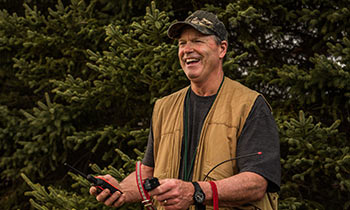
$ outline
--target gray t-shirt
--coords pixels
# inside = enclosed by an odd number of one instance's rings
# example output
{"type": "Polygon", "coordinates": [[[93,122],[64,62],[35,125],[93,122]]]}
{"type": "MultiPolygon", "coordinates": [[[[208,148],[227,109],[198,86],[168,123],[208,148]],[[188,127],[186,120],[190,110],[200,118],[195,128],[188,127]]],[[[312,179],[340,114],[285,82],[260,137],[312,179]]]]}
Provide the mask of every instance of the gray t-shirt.
{"type": "MultiPolygon", "coordinates": [[[[253,153],[262,152],[264,158],[243,158],[237,160],[238,172],[245,172],[247,171],[256,173],[264,177],[268,182],[267,192],[277,192],[280,188],[281,178],[280,149],[278,133],[277,127],[269,107],[263,98],[260,95],[255,102],[250,112],[237,143],[237,151],[236,155],[239,156],[253,153]]],[[[189,141],[188,160],[192,160],[195,154],[195,150],[197,146],[204,120],[209,110],[211,105],[215,99],[215,95],[205,97],[196,95],[192,90],[190,92],[189,120],[189,141]]],[[[142,163],[150,167],[154,167],[153,146],[153,137],[152,126],[151,128],[146,151],[142,163]]],[[[180,180],[184,178],[183,170],[185,162],[184,159],[184,145],[182,145],[180,171],[179,176],[180,180]]],[[[187,161],[187,167],[189,169],[191,161],[187,161]]]]}

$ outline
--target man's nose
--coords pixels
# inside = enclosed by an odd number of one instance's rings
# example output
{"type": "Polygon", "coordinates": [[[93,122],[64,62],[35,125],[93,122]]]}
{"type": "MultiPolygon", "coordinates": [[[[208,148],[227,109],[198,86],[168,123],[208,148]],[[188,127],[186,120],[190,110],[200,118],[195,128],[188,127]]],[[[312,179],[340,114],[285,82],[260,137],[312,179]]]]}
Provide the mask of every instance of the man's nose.
{"type": "Polygon", "coordinates": [[[193,47],[192,43],[188,42],[189,43],[186,43],[183,49],[183,52],[186,54],[194,52],[193,51],[193,47]]]}

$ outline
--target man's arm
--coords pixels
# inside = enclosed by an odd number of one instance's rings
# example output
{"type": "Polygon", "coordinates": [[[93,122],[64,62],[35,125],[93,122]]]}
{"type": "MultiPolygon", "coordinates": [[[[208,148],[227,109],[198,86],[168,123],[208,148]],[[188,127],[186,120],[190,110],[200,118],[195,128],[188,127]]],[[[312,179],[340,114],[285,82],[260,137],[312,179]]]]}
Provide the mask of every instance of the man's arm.
{"type": "MultiPolygon", "coordinates": [[[[97,200],[103,203],[108,206],[119,207],[126,203],[137,202],[142,200],[140,196],[136,182],[136,173],[132,172],[120,183],[114,178],[110,175],[101,176],[113,185],[120,189],[124,193],[116,192],[112,195],[110,195],[110,192],[107,188],[98,194],[97,192],[97,188],[93,186],[90,189],[90,194],[95,195],[97,200]]],[[[141,165],[142,178],[145,179],[153,176],[153,168],[145,165],[141,165]]]]}
{"type": "MultiPolygon", "coordinates": [[[[219,203],[220,207],[234,207],[239,206],[243,204],[252,202],[257,201],[262,199],[266,191],[267,183],[266,179],[259,175],[255,173],[249,172],[243,172],[234,176],[221,180],[215,182],[218,192],[219,203]]],[[[212,192],[211,185],[207,182],[199,182],[202,189],[206,196],[206,204],[212,204],[212,192]]]]}
{"type": "MultiPolygon", "coordinates": [[[[222,180],[216,181],[215,182],[217,186],[220,207],[235,207],[247,203],[257,201],[262,199],[266,191],[267,185],[267,181],[261,176],[255,173],[249,172],[244,172],[222,180]]],[[[193,202],[194,186],[190,182],[186,182],[178,179],[165,179],[160,181],[160,186],[151,191],[150,194],[164,206],[166,210],[186,209],[195,202],[193,202]]],[[[206,196],[205,204],[212,205],[212,198],[213,200],[211,185],[207,182],[198,182],[206,196]]]]}

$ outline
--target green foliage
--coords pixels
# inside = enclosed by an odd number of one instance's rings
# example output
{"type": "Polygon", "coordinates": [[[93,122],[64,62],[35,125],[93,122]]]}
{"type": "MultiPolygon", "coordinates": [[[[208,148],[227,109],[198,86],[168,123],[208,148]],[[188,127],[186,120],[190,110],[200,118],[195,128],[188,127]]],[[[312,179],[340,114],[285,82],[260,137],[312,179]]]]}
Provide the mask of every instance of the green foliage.
{"type": "Polygon", "coordinates": [[[322,123],[313,123],[313,117],[306,118],[304,112],[300,110],[298,119],[293,118],[280,124],[280,131],[281,145],[283,157],[281,159],[283,170],[283,180],[285,180],[281,193],[282,198],[281,209],[289,209],[293,205],[292,209],[337,209],[340,205],[346,209],[346,205],[349,205],[350,179],[349,171],[350,163],[350,157],[349,155],[350,147],[343,135],[339,134],[338,128],[341,121],[336,121],[329,127],[322,126],[322,123]],[[319,198],[326,194],[336,200],[315,200],[315,198],[319,198]],[[293,201],[302,201],[297,208],[298,204],[293,201]]]}
{"type": "Polygon", "coordinates": [[[28,173],[34,170],[38,172],[40,177],[45,177],[45,171],[49,168],[53,171],[55,170],[57,165],[65,160],[68,154],[67,152],[63,153],[61,151],[68,151],[72,146],[65,140],[66,136],[72,133],[75,129],[71,123],[79,113],[69,115],[63,104],[52,103],[47,93],[46,96],[46,104],[39,101],[38,106],[33,108],[33,115],[23,110],[22,111],[23,115],[28,119],[24,123],[28,128],[26,129],[27,135],[33,137],[29,140],[17,141],[21,149],[18,149],[14,154],[15,162],[24,164],[26,165],[21,167],[21,172],[28,173]],[[32,157],[29,165],[27,158],[28,155],[32,157]],[[42,162],[42,158],[48,159],[48,162],[42,162]]]}
{"type": "Polygon", "coordinates": [[[258,3],[251,1],[240,1],[226,5],[226,11],[220,14],[226,22],[231,33],[230,39],[233,52],[237,55],[247,55],[238,62],[241,75],[233,72],[235,78],[247,85],[262,92],[269,100],[277,115],[289,116],[291,110],[306,110],[317,118],[329,124],[338,119],[342,120],[342,125],[343,130],[350,126],[349,121],[349,70],[347,65],[349,53],[348,39],[350,24],[348,20],[350,13],[348,6],[349,1],[339,1],[335,2],[325,1],[320,1],[316,4],[312,1],[265,1],[258,3]]]}
{"type": "MultiPolygon", "coordinates": [[[[72,0],[68,1],[14,1],[2,0],[0,4],[4,9],[0,11],[0,157],[1,194],[0,205],[6,209],[42,209],[108,209],[88,194],[89,183],[82,177],[69,172],[70,177],[64,175],[69,171],[61,164],[68,162],[85,172],[91,170],[96,174],[111,174],[120,181],[134,169],[136,160],[141,160],[148,136],[150,118],[154,101],[189,84],[178,63],[176,43],[167,38],[167,29],[174,19],[184,19],[189,13],[200,8],[217,13],[229,30],[229,47],[224,64],[224,70],[226,75],[264,94],[272,106],[280,131],[283,173],[280,197],[280,209],[348,209],[350,205],[349,149],[350,105],[350,43],[349,0],[333,1],[255,1],[251,0],[235,1],[141,1],[72,0]]],[[[140,209],[140,204],[125,205],[122,209],[140,209]]]]}
{"type": "MultiPolygon", "coordinates": [[[[50,185],[47,189],[43,186],[39,184],[34,184],[25,174],[21,174],[22,177],[32,190],[25,193],[26,196],[34,197],[35,199],[30,199],[30,203],[34,208],[39,210],[56,209],[102,209],[106,210],[115,208],[108,207],[96,201],[94,196],[89,196],[88,190],[92,184],[90,182],[80,175],[69,172],[69,174],[76,182],[72,186],[73,189],[78,189],[78,193],[68,192],[62,189],[53,188],[50,185]]],[[[116,151],[121,157],[124,162],[125,162],[122,168],[117,169],[111,166],[107,168],[101,169],[98,165],[94,164],[91,165],[92,170],[98,175],[109,174],[116,178],[116,179],[121,180],[126,177],[126,175],[133,171],[137,160],[132,159],[121,151],[116,148],[116,151]]],[[[141,203],[137,204],[127,204],[119,209],[137,209],[141,208],[141,203]]]]}

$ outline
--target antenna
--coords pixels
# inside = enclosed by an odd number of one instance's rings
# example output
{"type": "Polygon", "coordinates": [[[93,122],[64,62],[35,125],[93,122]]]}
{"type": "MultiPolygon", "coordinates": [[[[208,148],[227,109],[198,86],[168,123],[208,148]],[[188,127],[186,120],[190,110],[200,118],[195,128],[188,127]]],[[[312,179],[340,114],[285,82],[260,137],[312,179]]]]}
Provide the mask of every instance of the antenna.
{"type": "Polygon", "coordinates": [[[67,163],[64,163],[65,166],[69,166],[68,167],[76,172],[92,183],[101,191],[102,191],[107,188],[108,189],[110,190],[110,194],[111,196],[114,192],[118,191],[122,194],[124,193],[116,187],[114,186],[105,179],[102,177],[95,177],[92,175],[91,174],[87,175],[75,168],[67,163]]]}
{"type": "Polygon", "coordinates": [[[206,175],[203,180],[204,181],[205,181],[209,174],[216,168],[224,163],[235,160],[239,159],[253,156],[258,155],[262,155],[262,152],[255,152],[257,153],[253,153],[245,155],[238,156],[227,160],[221,162],[213,167],[206,175]]]}
{"type": "Polygon", "coordinates": [[[69,168],[73,170],[85,178],[87,178],[87,175],[75,168],[69,164],[68,163],[64,163],[64,165],[69,167],[69,168]]]}

